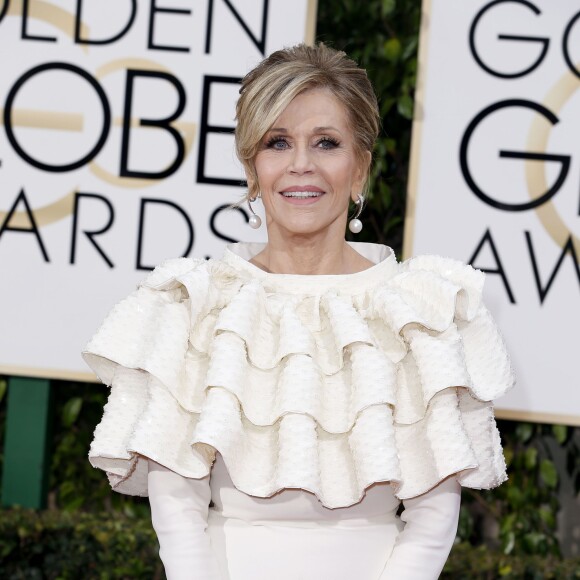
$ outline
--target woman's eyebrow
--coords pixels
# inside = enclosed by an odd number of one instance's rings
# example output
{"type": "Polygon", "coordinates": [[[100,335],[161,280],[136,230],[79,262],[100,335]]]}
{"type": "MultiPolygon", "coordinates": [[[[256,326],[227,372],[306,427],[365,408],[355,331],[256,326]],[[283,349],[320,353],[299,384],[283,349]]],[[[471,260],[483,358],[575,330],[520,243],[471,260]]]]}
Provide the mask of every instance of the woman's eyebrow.
{"type": "Polygon", "coordinates": [[[315,127],[313,131],[316,133],[318,133],[330,131],[335,131],[339,133],[341,133],[341,132],[338,128],[330,126],[322,126],[318,127],[315,127]]]}
{"type": "MultiPolygon", "coordinates": [[[[320,126],[318,127],[314,127],[313,132],[316,133],[322,133],[330,131],[334,131],[338,133],[342,133],[338,128],[331,126],[320,126]]],[[[269,128],[268,132],[288,133],[288,129],[281,127],[274,127],[270,129],[269,128]]]]}

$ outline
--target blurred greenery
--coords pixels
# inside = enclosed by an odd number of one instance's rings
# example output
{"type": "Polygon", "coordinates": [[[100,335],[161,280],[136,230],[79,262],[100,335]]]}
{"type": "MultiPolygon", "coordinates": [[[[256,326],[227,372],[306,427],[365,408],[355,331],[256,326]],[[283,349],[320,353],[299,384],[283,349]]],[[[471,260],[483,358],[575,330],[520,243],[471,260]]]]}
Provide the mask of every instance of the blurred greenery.
{"type": "Polygon", "coordinates": [[[107,479],[100,470],[92,467],[88,461],[88,451],[95,427],[101,418],[108,391],[104,385],[98,384],[54,381],[55,405],[54,411],[57,423],[53,437],[53,451],[49,481],[49,507],[70,511],[80,510],[97,512],[106,511],[110,513],[121,512],[130,517],[140,516],[149,517],[149,504],[146,498],[133,497],[111,492],[107,479]]]}
{"type": "MultiPolygon", "coordinates": [[[[135,579],[161,580],[165,578],[163,567],[158,556],[159,547],[154,533],[147,518],[134,518],[117,512],[113,514],[52,511],[40,512],[19,508],[2,511],[0,522],[0,577],[12,580],[28,579],[75,580],[82,577],[86,580],[135,579]]],[[[564,560],[553,556],[505,554],[482,547],[475,548],[467,543],[459,543],[455,547],[440,578],[452,580],[487,580],[494,579],[525,580],[548,579],[571,580],[580,578],[580,558],[564,560]]]]}
{"type": "Polygon", "coordinates": [[[484,545],[499,548],[504,555],[538,555],[558,558],[562,556],[556,515],[560,509],[559,492],[560,480],[566,479],[576,498],[580,491],[580,429],[563,426],[502,421],[498,421],[504,447],[504,454],[508,468],[509,480],[495,490],[483,492],[464,488],[463,503],[458,538],[473,545],[484,545]],[[557,463],[565,468],[559,474],[555,461],[555,450],[562,458],[557,463]],[[493,535],[488,537],[482,532],[487,529],[493,531],[493,535]]]}
{"type": "MultiPolygon", "coordinates": [[[[55,421],[50,472],[49,510],[38,512],[18,508],[3,510],[0,515],[0,578],[164,578],[157,552],[158,546],[151,526],[148,500],[112,493],[104,473],[92,468],[87,459],[88,448],[106,400],[107,389],[101,385],[55,381],[55,421]]],[[[562,559],[556,514],[560,508],[558,492],[563,480],[570,484],[577,496],[580,491],[580,428],[499,421],[510,480],[489,493],[465,489],[457,540],[441,578],[464,579],[493,579],[580,578],[580,559],[562,559]],[[554,456],[555,449],[565,457],[565,468],[559,471],[554,456]]],[[[375,162],[371,180],[371,195],[362,217],[365,227],[356,240],[385,243],[401,254],[414,90],[416,78],[420,2],[416,0],[319,0],[318,39],[344,50],[366,68],[379,95],[383,129],[375,151],[375,162]]],[[[0,377],[0,471],[2,467],[6,406],[6,381],[0,377]]]]}
{"type": "MultiPolygon", "coordinates": [[[[146,499],[127,496],[111,492],[106,477],[85,460],[94,428],[100,419],[107,391],[106,387],[96,384],[55,382],[55,413],[56,417],[50,478],[51,509],[39,512],[18,508],[2,510],[0,517],[0,577],[5,578],[87,579],[132,578],[164,578],[146,499]]],[[[465,489],[457,540],[442,576],[453,580],[522,579],[554,578],[563,580],[580,578],[580,558],[563,559],[560,554],[556,516],[559,506],[557,490],[562,479],[573,478],[579,492],[578,429],[559,426],[499,421],[509,473],[508,481],[495,490],[487,492],[465,489]],[[566,454],[566,470],[558,474],[551,452],[556,447],[566,454]]],[[[4,431],[6,398],[0,398],[0,438],[4,431]]],[[[0,393],[4,388],[4,381],[0,377],[0,393]]]]}
{"type": "Polygon", "coordinates": [[[120,512],[93,514],[76,511],[37,511],[17,507],[2,511],[0,522],[0,577],[8,580],[33,579],[76,580],[80,578],[98,580],[143,578],[157,580],[165,579],[163,566],[157,555],[159,549],[155,534],[147,518],[130,518],[120,512]]]}
{"type": "Polygon", "coordinates": [[[573,558],[565,560],[552,555],[511,554],[507,555],[500,551],[493,551],[485,546],[474,547],[468,543],[463,542],[455,546],[439,579],[444,580],[544,580],[552,579],[557,580],[574,580],[580,578],[580,558],[573,558]]]}
{"type": "MultiPolygon", "coordinates": [[[[346,52],[365,68],[377,92],[383,129],[375,147],[368,202],[361,217],[365,228],[355,237],[357,241],[367,241],[386,244],[394,249],[397,255],[401,256],[413,111],[413,93],[416,81],[418,37],[421,9],[419,0],[374,0],[363,2],[344,0],[318,0],[317,39],[346,52]]],[[[355,239],[348,230],[347,239],[355,239]]]]}
{"type": "Polygon", "coordinates": [[[5,434],[6,412],[6,408],[7,380],[4,376],[0,376],[0,475],[2,472],[4,457],[4,440],[5,434]]]}
{"type": "MultiPolygon", "coordinates": [[[[112,492],[107,480],[102,471],[92,467],[88,461],[88,451],[95,427],[101,419],[109,388],[101,384],[61,381],[53,381],[54,409],[53,435],[51,441],[51,459],[49,477],[48,510],[58,509],[69,512],[77,510],[96,512],[123,513],[129,517],[149,517],[149,504],[146,498],[132,497],[112,492]]],[[[1,395],[5,390],[6,378],[0,376],[0,473],[3,466],[3,441],[5,434],[5,426],[7,397],[1,395]]]]}

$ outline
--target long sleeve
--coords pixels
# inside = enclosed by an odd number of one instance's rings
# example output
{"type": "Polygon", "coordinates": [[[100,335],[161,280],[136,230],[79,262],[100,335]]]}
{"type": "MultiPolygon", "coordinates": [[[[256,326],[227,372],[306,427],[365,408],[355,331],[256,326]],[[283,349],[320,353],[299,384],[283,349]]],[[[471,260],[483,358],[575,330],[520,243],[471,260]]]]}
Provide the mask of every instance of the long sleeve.
{"type": "Polygon", "coordinates": [[[457,529],[461,496],[460,485],[453,476],[423,495],[403,501],[405,509],[400,518],[406,525],[399,535],[392,553],[379,580],[435,580],[439,577],[453,544],[457,529]]]}
{"type": "Polygon", "coordinates": [[[211,495],[208,477],[200,479],[186,478],[149,459],[148,468],[149,501],[151,506],[152,522],[160,544],[160,557],[164,565],[166,574],[168,580],[220,580],[221,577],[216,559],[211,546],[209,537],[206,533],[208,511],[211,495]]]}

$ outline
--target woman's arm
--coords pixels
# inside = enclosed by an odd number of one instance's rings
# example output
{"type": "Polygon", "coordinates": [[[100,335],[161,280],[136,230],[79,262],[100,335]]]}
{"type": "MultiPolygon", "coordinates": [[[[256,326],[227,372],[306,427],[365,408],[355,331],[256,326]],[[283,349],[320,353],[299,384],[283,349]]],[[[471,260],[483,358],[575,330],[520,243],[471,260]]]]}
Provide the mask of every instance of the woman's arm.
{"type": "Polygon", "coordinates": [[[217,562],[210,543],[210,539],[206,532],[208,511],[211,495],[209,476],[202,479],[192,479],[184,477],[149,459],[148,477],[149,500],[151,505],[152,523],[160,544],[160,557],[164,565],[166,574],[168,580],[220,580],[220,574],[217,562]]]}
{"type": "Polygon", "coordinates": [[[405,508],[401,518],[405,523],[405,527],[399,535],[393,551],[379,580],[435,580],[439,577],[453,544],[456,534],[458,522],[461,494],[460,486],[454,477],[450,477],[428,492],[420,496],[403,501],[405,508]]]}

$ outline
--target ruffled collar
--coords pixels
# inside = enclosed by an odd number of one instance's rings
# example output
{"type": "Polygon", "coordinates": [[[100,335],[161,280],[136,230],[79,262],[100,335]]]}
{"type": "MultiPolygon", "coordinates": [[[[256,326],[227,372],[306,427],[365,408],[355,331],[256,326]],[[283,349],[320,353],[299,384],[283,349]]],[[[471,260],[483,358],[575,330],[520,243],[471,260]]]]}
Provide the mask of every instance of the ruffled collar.
{"type": "Polygon", "coordinates": [[[266,244],[255,242],[239,242],[226,245],[223,257],[221,261],[257,280],[268,290],[295,293],[313,293],[320,294],[331,289],[346,293],[359,292],[380,282],[384,282],[396,274],[399,269],[394,251],[390,247],[381,244],[361,242],[346,242],[357,252],[375,264],[364,270],[351,274],[341,274],[331,275],[325,274],[313,275],[268,273],[248,261],[262,251],[266,244]]]}
{"type": "Polygon", "coordinates": [[[494,423],[492,399],[511,389],[514,379],[507,351],[493,319],[481,301],[484,273],[460,262],[437,256],[418,256],[398,265],[391,249],[380,244],[351,244],[376,265],[352,275],[300,275],[270,274],[248,262],[264,245],[242,243],[229,246],[220,260],[182,258],[165,262],[149,275],[138,289],[115,307],[82,354],[87,362],[112,391],[88,455],[93,465],[106,471],[114,490],[140,496],[148,494],[148,457],[185,477],[200,478],[208,476],[219,451],[237,490],[263,499],[289,487],[312,491],[327,508],[347,507],[360,501],[370,484],[389,481],[399,499],[419,496],[453,474],[462,485],[482,489],[497,486],[506,476],[499,434],[494,423]]]}

